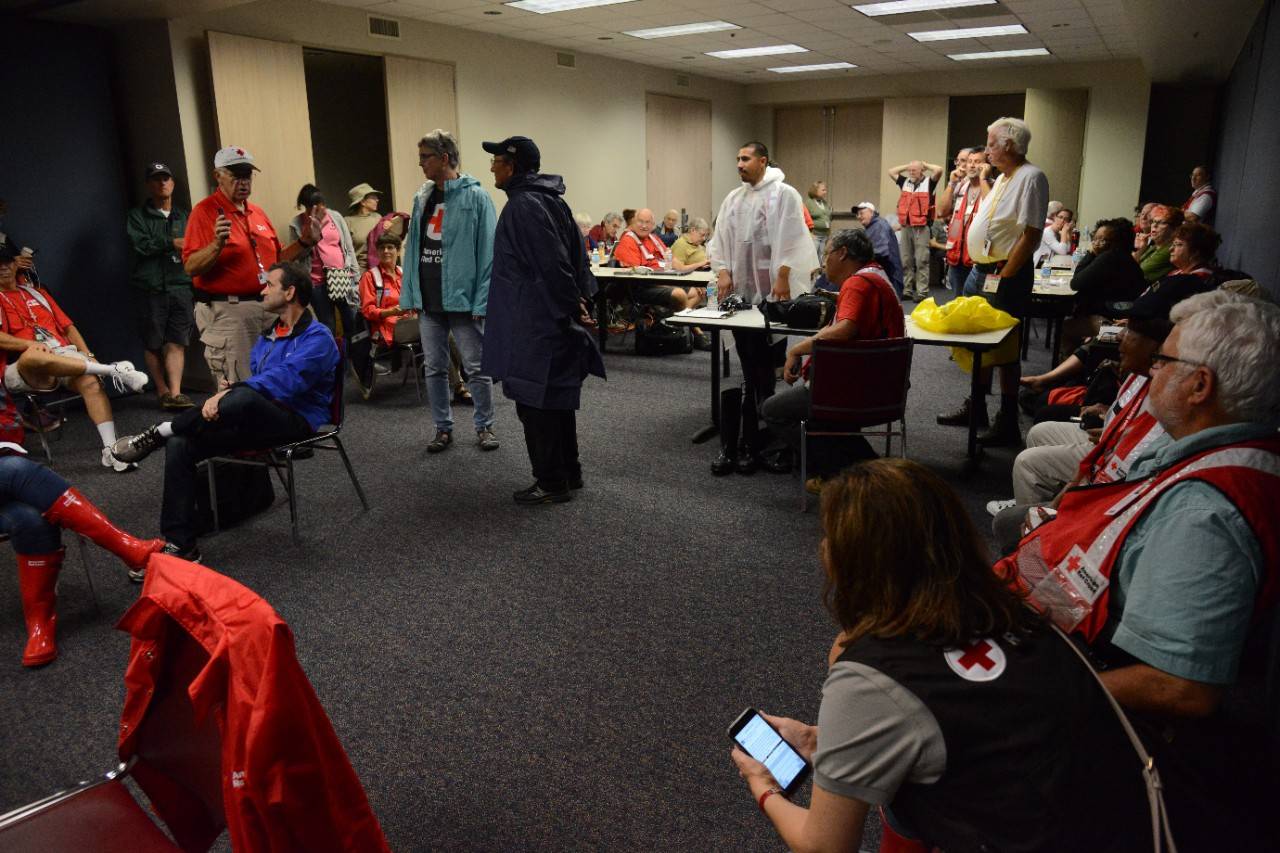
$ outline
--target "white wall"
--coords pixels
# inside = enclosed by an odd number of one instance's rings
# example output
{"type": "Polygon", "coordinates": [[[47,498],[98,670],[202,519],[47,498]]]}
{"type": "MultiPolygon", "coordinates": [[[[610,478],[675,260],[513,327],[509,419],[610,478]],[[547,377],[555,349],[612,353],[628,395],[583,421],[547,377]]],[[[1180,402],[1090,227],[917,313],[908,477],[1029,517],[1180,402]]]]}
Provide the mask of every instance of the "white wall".
{"type": "Polygon", "coordinates": [[[942,165],[947,172],[950,161],[946,151],[948,119],[948,97],[888,98],[884,102],[881,148],[879,193],[876,203],[886,218],[895,217],[901,190],[888,176],[889,169],[918,159],[936,165],[942,165]]]}
{"type": "MultiPolygon", "coordinates": [[[[534,139],[542,150],[543,171],[564,175],[570,206],[599,218],[606,210],[645,206],[645,93],[649,91],[712,101],[713,204],[739,184],[734,161],[739,144],[752,136],[756,128],[740,85],[694,77],[689,87],[676,87],[674,72],[579,53],[573,71],[556,67],[553,47],[403,19],[400,42],[368,37],[365,10],[297,0],[265,0],[215,13],[171,19],[170,28],[186,156],[193,183],[204,179],[205,187],[192,185],[193,198],[201,198],[207,188],[210,161],[215,145],[204,33],[214,30],[349,52],[402,55],[455,64],[462,169],[479,177],[500,207],[505,198],[488,177],[489,160],[479,143],[521,133],[534,139]]],[[[271,117],[264,104],[264,121],[271,117]]]]}
{"type": "MultiPolygon", "coordinates": [[[[872,99],[948,95],[974,95],[1024,91],[1030,88],[1055,89],[1089,89],[1088,112],[1086,116],[1078,214],[1085,223],[1112,216],[1131,216],[1133,207],[1138,203],[1151,81],[1139,60],[1071,64],[1049,61],[1042,63],[957,70],[948,75],[928,74],[885,76],[852,76],[829,79],[765,84],[747,89],[747,100],[760,110],[771,112],[773,104],[815,103],[825,104],[872,99]]],[[[1028,159],[1036,162],[1036,134],[1053,133],[1053,129],[1032,127],[1033,139],[1028,159]]]]}

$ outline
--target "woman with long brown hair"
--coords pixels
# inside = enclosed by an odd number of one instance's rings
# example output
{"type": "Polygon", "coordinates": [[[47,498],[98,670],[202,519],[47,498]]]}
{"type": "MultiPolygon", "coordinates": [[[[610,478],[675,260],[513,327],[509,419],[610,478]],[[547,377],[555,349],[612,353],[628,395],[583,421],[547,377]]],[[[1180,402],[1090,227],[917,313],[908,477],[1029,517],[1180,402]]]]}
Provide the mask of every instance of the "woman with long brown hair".
{"type": "Polygon", "coordinates": [[[1145,847],[1147,805],[1137,759],[1096,680],[1077,656],[991,569],[982,541],[957,497],[940,477],[916,462],[883,458],[850,468],[823,488],[822,514],[825,535],[820,551],[826,577],[824,601],[841,629],[831,649],[817,727],[778,717],[767,718],[813,766],[815,783],[809,809],[785,801],[765,767],[735,748],[733,758],[756,799],[788,845],[795,850],[858,850],[868,810],[879,805],[885,822],[883,850],[1012,851],[1123,851],[1145,847]]]}

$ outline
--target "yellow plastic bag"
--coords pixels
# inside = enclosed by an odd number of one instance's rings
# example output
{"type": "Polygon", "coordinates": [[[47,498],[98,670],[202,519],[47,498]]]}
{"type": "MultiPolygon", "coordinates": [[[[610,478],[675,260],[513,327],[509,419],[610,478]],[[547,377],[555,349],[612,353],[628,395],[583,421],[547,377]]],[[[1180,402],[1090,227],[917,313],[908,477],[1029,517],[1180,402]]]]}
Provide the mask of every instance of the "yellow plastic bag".
{"type": "MultiPolygon", "coordinates": [[[[979,296],[965,297],[961,296],[939,306],[931,297],[918,304],[911,314],[914,323],[923,330],[941,334],[971,334],[999,330],[1017,325],[1018,320],[1008,313],[993,307],[987,299],[979,296]]],[[[1010,336],[996,349],[983,353],[982,366],[989,366],[1012,363],[1020,358],[1020,336],[1016,334],[1010,336]]],[[[952,352],[954,360],[966,373],[972,370],[973,353],[966,348],[954,347],[952,352]]]]}

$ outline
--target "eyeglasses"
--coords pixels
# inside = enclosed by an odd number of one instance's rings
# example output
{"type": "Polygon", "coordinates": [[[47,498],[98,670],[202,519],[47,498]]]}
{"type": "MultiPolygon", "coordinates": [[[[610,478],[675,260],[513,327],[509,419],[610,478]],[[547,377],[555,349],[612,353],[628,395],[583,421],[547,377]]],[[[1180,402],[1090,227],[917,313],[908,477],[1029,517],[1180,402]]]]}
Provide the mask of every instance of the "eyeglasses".
{"type": "Polygon", "coordinates": [[[1202,362],[1180,358],[1157,352],[1151,356],[1152,364],[1153,367],[1163,366],[1169,363],[1178,363],[1190,365],[1196,367],[1208,367],[1202,362]]]}
{"type": "Polygon", "coordinates": [[[1161,226],[1170,225],[1169,221],[1156,219],[1152,219],[1149,223],[1153,226],[1161,226]]]}
{"type": "Polygon", "coordinates": [[[419,158],[419,163],[425,162],[433,158],[437,158],[441,156],[438,152],[431,151],[424,153],[420,153],[419,158]]]}
{"type": "Polygon", "coordinates": [[[239,181],[246,180],[251,180],[253,176],[253,168],[248,168],[243,170],[227,169],[227,173],[235,180],[239,181]]]}

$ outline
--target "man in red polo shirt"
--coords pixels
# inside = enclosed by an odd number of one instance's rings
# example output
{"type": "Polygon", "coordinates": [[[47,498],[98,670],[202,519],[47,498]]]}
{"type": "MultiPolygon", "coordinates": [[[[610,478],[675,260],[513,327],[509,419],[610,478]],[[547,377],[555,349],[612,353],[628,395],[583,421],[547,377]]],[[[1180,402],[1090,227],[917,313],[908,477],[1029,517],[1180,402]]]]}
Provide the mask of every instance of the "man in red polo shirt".
{"type": "Polygon", "coordinates": [[[192,209],[185,234],[182,258],[186,272],[192,276],[196,321],[208,365],[215,378],[234,383],[250,377],[249,355],[255,341],[274,318],[260,306],[268,269],[279,261],[291,261],[320,241],[320,228],[313,218],[303,212],[304,232],[298,241],[282,248],[274,228],[263,209],[249,202],[254,171],[258,170],[250,153],[241,147],[229,146],[215,153],[213,176],[218,188],[192,209]]]}
{"type": "MultiPolygon", "coordinates": [[[[897,338],[906,335],[903,308],[886,272],[875,259],[875,249],[865,229],[840,230],[831,234],[825,246],[824,271],[830,283],[840,283],[836,315],[833,323],[788,349],[782,378],[793,387],[775,394],[764,402],[760,414],[795,455],[800,447],[799,420],[808,417],[810,396],[807,380],[808,363],[801,366],[802,359],[813,351],[814,341],[837,341],[897,338]]],[[[812,469],[819,474],[830,473],[845,466],[831,459],[824,459],[814,454],[812,469]]],[[[875,455],[860,438],[848,448],[856,458],[871,458],[875,455]]],[[[777,465],[770,465],[770,470],[785,470],[792,460],[782,457],[777,465]]]]}
{"type": "MultiPolygon", "coordinates": [[[[655,222],[652,210],[642,208],[636,214],[629,229],[622,234],[614,250],[613,259],[622,267],[644,267],[655,270],[664,270],[664,262],[669,256],[669,250],[659,238],[653,234],[655,222]]],[[[677,310],[696,307],[704,292],[697,288],[681,288],[658,283],[634,284],[631,290],[632,297],[637,303],[657,305],[677,310]]]]}

